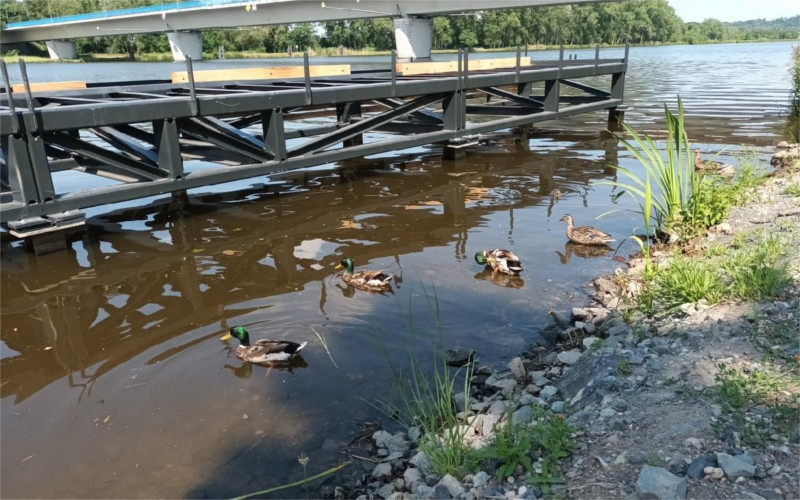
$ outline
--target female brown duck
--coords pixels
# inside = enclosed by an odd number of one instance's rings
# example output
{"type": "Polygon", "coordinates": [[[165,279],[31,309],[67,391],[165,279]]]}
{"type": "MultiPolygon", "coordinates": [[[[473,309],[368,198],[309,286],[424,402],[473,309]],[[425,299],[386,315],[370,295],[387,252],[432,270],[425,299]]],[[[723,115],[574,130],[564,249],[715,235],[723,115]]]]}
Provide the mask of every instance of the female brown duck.
{"type": "Polygon", "coordinates": [[[588,245],[604,245],[615,240],[608,234],[596,228],[589,226],[585,226],[575,227],[573,217],[568,214],[560,219],[560,221],[566,221],[568,225],[567,227],[566,234],[570,241],[581,244],[588,245]]]}

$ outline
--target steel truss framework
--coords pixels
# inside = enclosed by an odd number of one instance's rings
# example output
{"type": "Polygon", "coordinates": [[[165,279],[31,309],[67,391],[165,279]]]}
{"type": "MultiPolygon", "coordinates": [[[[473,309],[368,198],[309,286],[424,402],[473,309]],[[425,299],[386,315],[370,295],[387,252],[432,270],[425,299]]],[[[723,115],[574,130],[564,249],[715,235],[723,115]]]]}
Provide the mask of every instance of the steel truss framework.
{"type": "MultiPolygon", "coordinates": [[[[311,78],[306,54],[304,79],[281,81],[234,81],[195,85],[191,61],[187,61],[188,85],[157,81],[90,84],[88,89],[19,95],[11,92],[6,67],[2,66],[6,92],[0,100],[1,179],[0,222],[16,233],[54,230],[79,220],[85,208],[308,167],[427,144],[463,142],[496,131],[603,109],[611,109],[610,119],[622,102],[628,50],[623,59],[600,59],[598,49],[593,60],[564,60],[562,48],[560,59],[521,66],[518,50],[516,68],[494,71],[470,72],[468,53],[458,53],[458,72],[440,75],[397,76],[394,55],[390,70],[357,72],[343,77],[311,78]],[[120,181],[112,186],[56,193],[52,173],[71,169],[120,181]],[[297,129],[285,128],[285,122],[313,116],[335,116],[331,123],[297,129]],[[574,80],[610,74],[611,88],[606,91],[574,80]],[[219,166],[189,172],[184,171],[185,160],[202,160],[219,166]],[[562,85],[578,90],[572,95],[561,95],[562,85]],[[365,133],[380,139],[364,142],[365,133]]],[[[29,88],[24,63],[20,62],[24,85],[29,88]]]]}

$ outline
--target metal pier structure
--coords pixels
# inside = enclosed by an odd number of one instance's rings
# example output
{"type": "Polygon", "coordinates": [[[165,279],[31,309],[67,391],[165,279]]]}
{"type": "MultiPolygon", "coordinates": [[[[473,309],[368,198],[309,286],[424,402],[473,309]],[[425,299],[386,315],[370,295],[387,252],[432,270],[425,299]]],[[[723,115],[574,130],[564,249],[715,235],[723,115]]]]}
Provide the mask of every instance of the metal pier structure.
{"type": "Polygon", "coordinates": [[[562,48],[559,59],[522,64],[519,50],[513,67],[470,71],[469,53],[459,51],[457,69],[445,73],[410,75],[400,72],[393,53],[389,70],[356,71],[342,76],[315,77],[306,55],[301,78],[197,82],[191,60],[187,61],[186,83],[160,81],[89,84],[83,89],[32,92],[23,61],[19,63],[24,82],[19,92],[11,87],[6,67],[2,65],[5,91],[0,100],[0,184],[0,222],[9,232],[32,243],[37,254],[65,247],[65,231],[84,224],[86,208],[250,178],[264,176],[433,143],[444,144],[444,157],[454,159],[464,154],[464,148],[496,133],[510,129],[526,138],[531,124],[606,109],[611,123],[620,118],[628,53],[621,59],[601,59],[597,48],[594,59],[565,60],[562,48]],[[56,192],[53,175],[67,169],[114,180],[113,186],[56,192]],[[605,76],[610,83],[606,90],[579,80],[605,76]],[[286,127],[290,120],[300,120],[301,127],[286,127]],[[315,123],[301,122],[313,117],[315,123]]]}

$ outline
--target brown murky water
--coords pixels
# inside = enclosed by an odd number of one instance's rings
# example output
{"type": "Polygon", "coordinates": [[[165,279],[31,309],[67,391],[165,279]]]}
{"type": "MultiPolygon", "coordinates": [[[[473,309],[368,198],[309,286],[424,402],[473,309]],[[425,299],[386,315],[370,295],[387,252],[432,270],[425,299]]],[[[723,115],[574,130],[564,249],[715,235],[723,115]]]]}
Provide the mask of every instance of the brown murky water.
{"type": "MultiPolygon", "coordinates": [[[[69,251],[41,257],[26,254],[18,243],[2,246],[0,377],[2,432],[0,497],[62,498],[230,497],[303,478],[296,457],[303,451],[310,457],[309,476],[340,461],[338,450],[354,436],[358,423],[382,418],[370,402],[389,395],[393,374],[403,367],[407,347],[425,357],[440,339],[430,307],[436,306],[446,344],[475,348],[483,362],[500,367],[530,343],[546,343],[540,334],[548,309],[563,309],[585,302],[587,281],[618,266],[610,253],[597,255],[566,243],[561,216],[570,212],[578,222],[596,224],[622,240],[639,221],[629,212],[620,211],[595,222],[597,214],[631,206],[612,204],[611,189],[596,182],[614,177],[606,162],[635,166],[616,140],[603,133],[604,114],[548,124],[526,146],[500,141],[476,147],[462,163],[443,163],[435,146],[333,165],[256,186],[248,183],[210,188],[183,201],[160,199],[93,212],[88,236],[73,243],[69,251]],[[218,341],[225,329],[238,324],[247,326],[253,338],[277,337],[310,342],[299,361],[286,371],[242,364],[234,356],[235,345],[218,341]],[[345,287],[332,268],[344,256],[354,257],[357,267],[383,268],[403,276],[392,294],[370,294],[345,287]],[[511,247],[527,267],[521,278],[496,277],[482,271],[471,257],[477,249],[511,247]],[[313,331],[325,337],[329,354],[313,331]],[[414,340],[406,324],[412,315],[414,340]]],[[[788,63],[791,44],[633,49],[626,100],[632,107],[627,116],[637,128],[658,129],[661,102],[681,93],[687,105],[692,138],[712,153],[738,143],[761,148],[776,141],[789,80],[774,77],[788,63]],[[675,74],[681,60],[685,66],[704,60],[703,74],[675,74]],[[749,74],[740,76],[740,66],[753,61],[749,74]],[[719,78],[710,82],[706,70],[719,78]]],[[[634,247],[625,242],[619,251],[625,256],[634,247]]],[[[305,495],[287,490],[281,496],[305,495]]]]}

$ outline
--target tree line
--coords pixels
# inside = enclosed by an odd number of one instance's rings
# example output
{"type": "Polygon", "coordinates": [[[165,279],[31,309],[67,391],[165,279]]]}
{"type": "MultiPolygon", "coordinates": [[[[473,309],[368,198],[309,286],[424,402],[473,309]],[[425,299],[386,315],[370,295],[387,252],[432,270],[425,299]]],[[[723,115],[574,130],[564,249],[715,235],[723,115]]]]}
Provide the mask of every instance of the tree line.
{"type": "MultiPolygon", "coordinates": [[[[547,45],[641,44],[660,43],[690,44],[723,41],[741,41],[797,38],[800,33],[800,16],[769,21],[757,20],[729,23],[708,19],[700,23],[684,23],[665,0],[638,0],[632,1],[517,9],[493,10],[468,14],[438,16],[434,18],[434,49],[515,47],[528,44],[547,45]]],[[[300,24],[256,27],[227,30],[211,29],[203,31],[204,52],[215,52],[221,47],[228,51],[279,53],[295,50],[334,48],[389,50],[394,48],[394,27],[390,17],[300,24]]],[[[0,22],[4,23],[85,13],[160,4],[162,0],[0,0],[0,22]]],[[[106,53],[157,53],[170,51],[166,35],[162,33],[88,38],[76,41],[79,54],[106,53]]]]}

